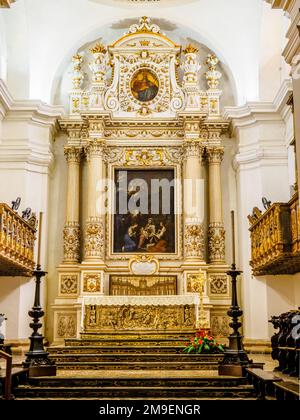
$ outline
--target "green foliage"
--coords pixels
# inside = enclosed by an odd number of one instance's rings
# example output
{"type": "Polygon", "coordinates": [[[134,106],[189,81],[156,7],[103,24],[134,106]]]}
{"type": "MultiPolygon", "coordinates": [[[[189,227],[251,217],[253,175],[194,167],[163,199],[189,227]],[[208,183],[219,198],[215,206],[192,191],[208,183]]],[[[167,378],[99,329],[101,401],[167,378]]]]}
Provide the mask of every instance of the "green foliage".
{"type": "Polygon", "coordinates": [[[206,332],[201,330],[197,331],[196,336],[191,338],[190,342],[186,343],[186,347],[184,348],[183,352],[187,354],[204,354],[223,353],[224,349],[222,345],[217,342],[213,337],[206,332]]]}

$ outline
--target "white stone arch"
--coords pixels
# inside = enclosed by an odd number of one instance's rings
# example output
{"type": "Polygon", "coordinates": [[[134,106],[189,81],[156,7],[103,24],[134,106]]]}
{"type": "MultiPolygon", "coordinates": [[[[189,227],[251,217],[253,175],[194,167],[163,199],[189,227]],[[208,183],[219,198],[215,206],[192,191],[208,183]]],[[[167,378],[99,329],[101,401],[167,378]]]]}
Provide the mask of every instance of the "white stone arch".
{"type": "MultiPolygon", "coordinates": [[[[212,52],[216,54],[220,60],[220,63],[223,69],[223,73],[227,76],[233,98],[231,105],[235,105],[239,102],[237,81],[231,66],[227,57],[223,52],[221,46],[216,38],[213,39],[206,31],[202,30],[200,31],[187,25],[176,19],[169,20],[158,18],[155,13],[148,14],[154,23],[163,21],[162,20],[172,26],[176,26],[179,31],[186,36],[186,42],[192,42],[202,45],[212,52]]],[[[50,102],[54,104],[56,94],[63,74],[69,66],[72,60],[72,56],[82,49],[87,44],[95,42],[104,35],[106,30],[110,29],[112,25],[116,24],[118,21],[109,19],[101,23],[101,29],[97,24],[79,36],[72,44],[62,58],[56,69],[51,82],[50,98],[50,102]]],[[[136,23],[141,16],[141,13],[135,12],[136,16],[126,20],[130,21],[128,29],[131,23],[136,23]]],[[[172,38],[172,31],[166,31],[162,26],[162,29],[171,40],[172,38]]],[[[124,27],[119,35],[121,37],[127,28],[124,27]]],[[[206,71],[204,68],[205,64],[203,63],[202,73],[206,71]]],[[[118,39],[118,34],[115,39],[110,39],[111,42],[118,39]]]]}

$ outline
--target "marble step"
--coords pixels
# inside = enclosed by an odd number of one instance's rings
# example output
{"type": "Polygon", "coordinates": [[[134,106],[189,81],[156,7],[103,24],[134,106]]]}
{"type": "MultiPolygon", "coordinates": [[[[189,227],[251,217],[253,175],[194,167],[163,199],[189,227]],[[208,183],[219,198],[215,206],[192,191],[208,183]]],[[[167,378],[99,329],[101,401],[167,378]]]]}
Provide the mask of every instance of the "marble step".
{"type": "Polygon", "coordinates": [[[212,362],[192,361],[190,358],[179,361],[131,361],[103,361],[99,362],[95,361],[57,361],[57,365],[58,369],[79,370],[207,370],[218,370],[218,362],[212,362]]]}
{"type": "Polygon", "coordinates": [[[139,387],[143,386],[152,388],[155,387],[194,387],[198,388],[209,387],[217,387],[221,388],[228,387],[236,387],[242,385],[248,385],[246,378],[222,377],[215,376],[211,377],[207,376],[203,377],[191,377],[187,374],[182,373],[180,376],[173,376],[171,371],[169,376],[165,377],[156,376],[152,374],[152,376],[147,373],[147,376],[143,375],[127,376],[119,377],[115,375],[111,375],[107,377],[56,377],[34,378],[30,378],[28,382],[31,386],[52,388],[69,387],[73,386],[78,388],[85,387],[139,387]]]}
{"type": "Polygon", "coordinates": [[[97,332],[84,332],[80,334],[81,339],[88,339],[92,338],[97,339],[117,339],[119,340],[127,338],[138,340],[136,339],[157,339],[155,340],[163,339],[167,339],[184,340],[189,337],[194,336],[196,330],[176,331],[164,331],[166,332],[158,331],[129,331],[125,331],[97,332]]]}
{"type": "Polygon", "coordinates": [[[150,354],[152,353],[145,354],[125,353],[97,354],[92,353],[90,354],[71,354],[50,354],[50,358],[54,360],[58,365],[71,362],[75,363],[92,362],[111,362],[116,364],[129,362],[142,363],[146,362],[149,363],[163,363],[167,362],[178,363],[199,362],[208,363],[217,363],[223,359],[223,355],[213,355],[191,354],[188,355],[184,354],[150,354]]]}
{"type": "Polygon", "coordinates": [[[158,347],[163,346],[182,347],[186,342],[190,341],[191,336],[184,339],[176,338],[159,338],[161,339],[153,338],[141,338],[137,339],[131,338],[97,338],[79,339],[65,339],[65,347],[90,346],[130,346],[134,347],[147,346],[153,346],[158,347]]]}
{"type": "Polygon", "coordinates": [[[57,388],[53,387],[34,387],[25,385],[18,387],[14,392],[17,399],[22,398],[49,398],[53,397],[68,398],[92,397],[103,398],[126,398],[131,397],[132,399],[139,398],[176,398],[180,397],[191,398],[243,398],[241,399],[253,398],[255,394],[252,386],[246,385],[230,387],[208,387],[198,388],[180,386],[171,388],[167,387],[80,387],[61,387],[57,388]]]}
{"type": "Polygon", "coordinates": [[[98,346],[94,345],[92,346],[76,346],[56,347],[52,347],[48,348],[48,352],[52,355],[69,354],[116,354],[120,353],[127,354],[125,353],[138,354],[181,354],[185,346],[125,346],[127,345],[121,346],[98,346]]]}

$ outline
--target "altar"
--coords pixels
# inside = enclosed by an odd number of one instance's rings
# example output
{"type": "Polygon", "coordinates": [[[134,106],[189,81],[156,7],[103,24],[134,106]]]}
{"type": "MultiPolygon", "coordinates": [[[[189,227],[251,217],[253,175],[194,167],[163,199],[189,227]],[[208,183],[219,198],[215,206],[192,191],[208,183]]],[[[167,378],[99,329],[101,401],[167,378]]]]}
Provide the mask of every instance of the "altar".
{"type": "Polygon", "coordinates": [[[82,330],[85,332],[114,332],[137,331],[141,332],[152,331],[162,332],[167,331],[193,331],[196,327],[198,320],[198,314],[199,296],[182,296],[159,296],[151,297],[145,296],[131,297],[108,296],[83,298],[82,321],[82,330]]]}
{"type": "Polygon", "coordinates": [[[100,44],[90,45],[86,53],[73,56],[72,88],[70,92],[69,115],[60,120],[60,126],[68,136],[64,148],[67,168],[66,221],[62,234],[64,239],[63,260],[57,270],[59,289],[54,305],[54,342],[60,343],[66,338],[79,337],[81,333],[118,330],[175,331],[192,330],[199,326],[200,293],[202,297],[202,326],[211,328],[216,337],[227,337],[229,329],[226,312],[231,302],[225,250],[225,235],[222,200],[221,166],[224,155],[222,136],[228,131],[229,121],[220,116],[222,90],[218,87],[223,74],[218,70],[219,59],[213,54],[209,54],[205,63],[200,64],[198,50],[194,45],[181,46],[174,43],[149,18],[143,17],[110,47],[100,44]],[[199,287],[199,275],[204,281],[199,287]]]}

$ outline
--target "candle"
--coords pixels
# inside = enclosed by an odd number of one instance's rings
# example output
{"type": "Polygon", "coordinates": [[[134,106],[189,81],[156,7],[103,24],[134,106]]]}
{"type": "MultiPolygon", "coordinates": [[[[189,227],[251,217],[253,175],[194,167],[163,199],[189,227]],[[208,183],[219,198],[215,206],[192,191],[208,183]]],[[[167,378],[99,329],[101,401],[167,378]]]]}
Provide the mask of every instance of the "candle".
{"type": "Polygon", "coordinates": [[[40,266],[41,264],[41,244],[42,230],[43,214],[44,213],[40,212],[39,223],[39,228],[38,245],[38,252],[37,265],[40,266]]]}
{"type": "Polygon", "coordinates": [[[231,215],[232,229],[232,248],[233,260],[233,264],[234,266],[236,262],[236,258],[235,241],[235,216],[234,211],[231,211],[231,215]]]}

